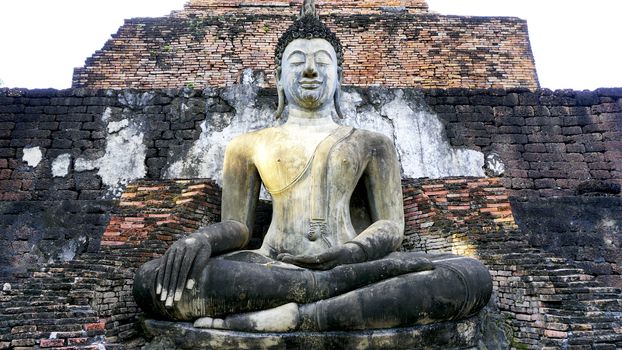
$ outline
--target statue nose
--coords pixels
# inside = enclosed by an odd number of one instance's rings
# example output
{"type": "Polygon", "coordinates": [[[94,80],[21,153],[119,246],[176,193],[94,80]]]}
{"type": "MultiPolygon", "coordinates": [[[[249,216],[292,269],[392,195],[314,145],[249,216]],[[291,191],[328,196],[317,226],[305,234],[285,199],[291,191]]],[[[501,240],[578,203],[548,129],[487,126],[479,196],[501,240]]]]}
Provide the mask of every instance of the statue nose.
{"type": "Polygon", "coordinates": [[[305,78],[316,78],[318,75],[315,62],[313,59],[309,59],[306,61],[305,68],[303,74],[305,78]]]}

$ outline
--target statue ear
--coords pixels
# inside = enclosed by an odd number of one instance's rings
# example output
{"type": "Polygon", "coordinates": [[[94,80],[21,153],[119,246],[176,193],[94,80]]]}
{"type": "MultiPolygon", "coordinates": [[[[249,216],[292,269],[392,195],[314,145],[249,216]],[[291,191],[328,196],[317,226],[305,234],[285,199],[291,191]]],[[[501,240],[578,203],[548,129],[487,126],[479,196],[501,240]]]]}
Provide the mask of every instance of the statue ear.
{"type": "Polygon", "coordinates": [[[277,86],[277,88],[280,84],[281,68],[282,67],[277,67],[275,70],[275,77],[277,86]]]}
{"type": "Polygon", "coordinates": [[[343,69],[340,67],[338,67],[338,80],[337,85],[334,96],[334,103],[335,109],[337,114],[340,119],[344,119],[344,116],[341,107],[341,84],[343,76],[343,69]]]}
{"type": "Polygon", "coordinates": [[[280,79],[281,73],[281,69],[279,66],[275,71],[276,85],[278,98],[278,102],[277,109],[274,115],[275,119],[279,119],[281,117],[285,107],[285,97],[283,87],[281,84],[280,79]]]}

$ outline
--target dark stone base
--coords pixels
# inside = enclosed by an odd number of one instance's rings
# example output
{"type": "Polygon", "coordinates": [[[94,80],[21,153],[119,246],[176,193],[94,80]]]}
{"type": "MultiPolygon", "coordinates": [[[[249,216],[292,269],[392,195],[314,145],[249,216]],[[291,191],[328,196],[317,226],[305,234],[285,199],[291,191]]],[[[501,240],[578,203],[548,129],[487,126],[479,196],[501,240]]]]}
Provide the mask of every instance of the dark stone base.
{"type": "Polygon", "coordinates": [[[144,349],[216,349],[220,350],[231,349],[303,349],[307,350],[336,349],[420,349],[469,350],[477,348],[480,335],[478,316],[465,320],[404,328],[361,331],[305,332],[279,333],[254,333],[194,328],[191,323],[178,323],[165,321],[145,320],[143,324],[146,335],[153,340],[146,345],[144,349]]]}

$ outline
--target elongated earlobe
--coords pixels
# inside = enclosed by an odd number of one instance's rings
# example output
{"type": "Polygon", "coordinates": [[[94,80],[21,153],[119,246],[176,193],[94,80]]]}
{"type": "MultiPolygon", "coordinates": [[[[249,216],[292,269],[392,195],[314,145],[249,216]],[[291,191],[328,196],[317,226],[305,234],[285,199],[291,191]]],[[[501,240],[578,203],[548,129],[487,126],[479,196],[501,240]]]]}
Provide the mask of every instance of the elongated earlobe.
{"type": "Polygon", "coordinates": [[[283,112],[285,107],[285,100],[284,91],[282,87],[277,86],[278,102],[277,110],[276,111],[274,116],[277,120],[281,118],[283,112]]]}
{"type": "Polygon", "coordinates": [[[340,119],[344,119],[344,116],[342,112],[340,102],[341,104],[341,88],[339,83],[338,85],[334,95],[334,101],[335,109],[337,114],[340,119]]]}
{"type": "Polygon", "coordinates": [[[339,67],[338,70],[338,81],[334,96],[334,103],[335,109],[337,114],[340,119],[344,119],[344,116],[341,107],[341,83],[343,76],[343,71],[341,67],[339,67]]]}
{"type": "Polygon", "coordinates": [[[285,97],[284,90],[281,84],[280,83],[280,68],[279,68],[275,70],[276,84],[278,98],[278,102],[277,109],[274,116],[277,121],[281,117],[285,107],[285,97]]]}

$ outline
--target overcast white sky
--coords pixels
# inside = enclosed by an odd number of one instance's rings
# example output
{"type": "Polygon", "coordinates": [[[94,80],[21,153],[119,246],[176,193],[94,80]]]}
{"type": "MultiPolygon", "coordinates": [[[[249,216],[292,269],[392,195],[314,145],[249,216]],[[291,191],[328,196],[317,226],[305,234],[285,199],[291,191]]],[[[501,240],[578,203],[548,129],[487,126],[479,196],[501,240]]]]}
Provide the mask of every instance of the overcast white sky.
{"type": "MultiPolygon", "coordinates": [[[[163,16],[174,10],[182,10],[185,0],[0,0],[0,86],[35,88],[70,88],[73,68],[83,66],[86,58],[103,46],[105,42],[123,23],[125,18],[163,16]]],[[[622,19],[622,0],[465,0],[428,0],[431,10],[444,14],[492,16],[515,16],[528,20],[531,42],[542,87],[552,88],[594,89],[600,87],[622,87],[622,19]]]]}

